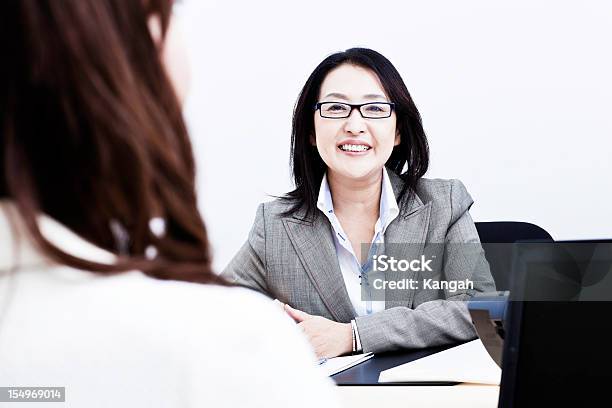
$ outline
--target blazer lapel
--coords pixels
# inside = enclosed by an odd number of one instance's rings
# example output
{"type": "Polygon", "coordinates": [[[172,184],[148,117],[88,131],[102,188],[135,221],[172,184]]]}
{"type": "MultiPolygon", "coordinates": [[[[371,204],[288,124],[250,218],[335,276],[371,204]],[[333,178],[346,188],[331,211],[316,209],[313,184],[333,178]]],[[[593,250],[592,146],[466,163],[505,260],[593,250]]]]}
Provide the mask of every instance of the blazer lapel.
{"type": "MultiPolygon", "coordinates": [[[[404,197],[398,205],[401,209],[397,218],[389,224],[385,233],[385,252],[389,257],[393,257],[398,260],[403,259],[418,259],[422,255],[427,235],[431,210],[431,203],[424,205],[418,196],[414,194],[408,199],[404,197]]],[[[415,289],[385,289],[385,309],[400,306],[411,307],[415,292],[415,289]]],[[[403,279],[418,279],[418,273],[410,271],[386,271],[385,278],[389,281],[399,281],[403,279]]],[[[397,199],[403,185],[403,181],[389,169],[388,173],[397,199]]]]}
{"type": "Polygon", "coordinates": [[[316,214],[314,222],[307,222],[292,218],[285,218],[283,221],[286,231],[303,266],[327,308],[336,321],[347,322],[355,317],[356,313],[351,303],[338,262],[336,252],[332,238],[331,225],[322,215],[316,214]]]}

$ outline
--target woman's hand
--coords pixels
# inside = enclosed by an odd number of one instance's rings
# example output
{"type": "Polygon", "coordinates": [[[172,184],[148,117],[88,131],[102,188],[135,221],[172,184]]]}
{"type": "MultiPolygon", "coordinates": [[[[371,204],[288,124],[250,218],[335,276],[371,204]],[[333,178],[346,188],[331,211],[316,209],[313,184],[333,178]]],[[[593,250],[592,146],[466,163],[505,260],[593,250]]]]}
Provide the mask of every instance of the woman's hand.
{"type": "Polygon", "coordinates": [[[352,329],[350,323],[338,323],[320,316],[314,316],[299,310],[293,308],[285,304],[284,309],[298,324],[306,335],[318,358],[331,358],[352,351],[352,329]]]}

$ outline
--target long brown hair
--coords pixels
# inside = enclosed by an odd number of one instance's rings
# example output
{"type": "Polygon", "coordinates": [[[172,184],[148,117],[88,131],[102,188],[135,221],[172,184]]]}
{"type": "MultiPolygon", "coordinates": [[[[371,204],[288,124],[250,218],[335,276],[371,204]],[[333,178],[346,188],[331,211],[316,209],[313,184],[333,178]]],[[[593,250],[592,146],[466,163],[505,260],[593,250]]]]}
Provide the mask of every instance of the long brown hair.
{"type": "Polygon", "coordinates": [[[193,154],[177,97],[159,57],[159,50],[149,31],[148,20],[153,14],[160,18],[163,37],[171,15],[172,0],[21,0],[5,2],[0,7],[0,51],[3,55],[0,71],[0,164],[0,196],[14,201],[35,243],[50,257],[69,266],[106,274],[137,269],[155,278],[187,281],[224,283],[211,269],[211,255],[205,227],[197,208],[193,154]],[[117,262],[111,265],[97,263],[65,253],[46,239],[39,229],[35,218],[41,213],[49,215],[92,243],[118,255],[117,262]],[[159,237],[150,230],[149,221],[159,216],[166,221],[166,232],[159,237]],[[157,252],[155,259],[147,259],[145,252],[151,245],[157,252]],[[127,237],[122,248],[118,243],[118,230],[127,237]]]}

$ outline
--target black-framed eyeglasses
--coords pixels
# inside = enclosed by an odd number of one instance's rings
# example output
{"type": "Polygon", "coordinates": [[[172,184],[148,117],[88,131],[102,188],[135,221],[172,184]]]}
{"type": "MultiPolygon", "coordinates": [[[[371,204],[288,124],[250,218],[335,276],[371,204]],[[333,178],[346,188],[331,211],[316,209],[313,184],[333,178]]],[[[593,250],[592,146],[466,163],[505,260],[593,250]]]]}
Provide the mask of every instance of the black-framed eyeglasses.
{"type": "Polygon", "coordinates": [[[353,109],[358,109],[358,110],[363,118],[372,119],[381,119],[390,117],[394,109],[395,104],[390,102],[372,102],[361,104],[350,104],[342,102],[317,102],[314,107],[314,111],[319,110],[321,117],[334,119],[347,118],[351,115],[353,109]]]}

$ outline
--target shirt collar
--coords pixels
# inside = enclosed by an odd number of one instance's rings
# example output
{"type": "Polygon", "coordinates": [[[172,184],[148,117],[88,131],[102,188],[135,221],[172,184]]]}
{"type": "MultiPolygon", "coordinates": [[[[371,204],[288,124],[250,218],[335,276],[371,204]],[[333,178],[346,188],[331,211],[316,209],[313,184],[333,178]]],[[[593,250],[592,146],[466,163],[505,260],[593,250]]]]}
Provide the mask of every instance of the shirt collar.
{"type": "Polygon", "coordinates": [[[322,180],[320,187],[319,192],[317,203],[317,208],[323,212],[326,216],[333,213],[333,203],[330,189],[327,178],[327,173],[325,173],[322,180]]]}
{"type": "Polygon", "coordinates": [[[380,217],[383,227],[383,233],[391,222],[399,215],[399,208],[387,170],[384,166],[383,168],[383,179],[381,192],[380,209],[380,217]]]}
{"type": "MultiPolygon", "coordinates": [[[[399,208],[394,194],[392,185],[386,168],[383,166],[383,176],[380,201],[379,214],[379,220],[382,231],[384,233],[389,224],[399,215],[399,208]]],[[[327,178],[327,173],[325,173],[322,180],[317,201],[317,208],[320,210],[329,218],[334,212],[333,202],[327,178]]]]}

